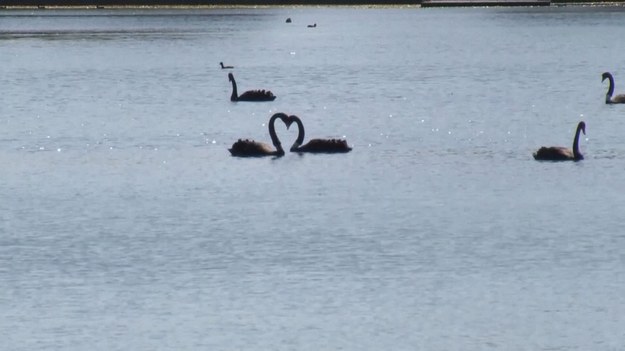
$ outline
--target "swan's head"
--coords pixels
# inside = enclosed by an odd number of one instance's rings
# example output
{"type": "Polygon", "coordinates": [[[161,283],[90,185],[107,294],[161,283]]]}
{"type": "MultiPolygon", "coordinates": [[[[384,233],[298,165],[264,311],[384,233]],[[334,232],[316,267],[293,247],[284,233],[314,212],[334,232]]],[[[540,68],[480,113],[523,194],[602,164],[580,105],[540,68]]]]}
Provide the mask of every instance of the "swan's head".
{"type": "Polygon", "coordinates": [[[602,75],[602,83],[605,79],[609,79],[613,76],[608,72],[604,72],[602,75]]]}
{"type": "Polygon", "coordinates": [[[232,73],[229,73],[228,75],[229,81],[234,81],[234,78],[232,73]]]}
{"type": "Polygon", "coordinates": [[[578,127],[583,133],[584,135],[586,134],[585,130],[585,126],[586,126],[584,121],[580,121],[582,122],[579,122],[578,127]]]}
{"type": "Polygon", "coordinates": [[[288,130],[294,121],[294,120],[289,117],[287,117],[286,114],[282,120],[285,124],[287,129],[288,130]]]}

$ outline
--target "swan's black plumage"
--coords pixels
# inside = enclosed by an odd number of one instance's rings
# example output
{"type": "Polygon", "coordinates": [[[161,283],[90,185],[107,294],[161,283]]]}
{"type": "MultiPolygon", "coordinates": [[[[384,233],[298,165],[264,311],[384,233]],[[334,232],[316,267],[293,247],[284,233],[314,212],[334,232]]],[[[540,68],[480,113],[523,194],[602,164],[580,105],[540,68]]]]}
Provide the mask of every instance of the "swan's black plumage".
{"type": "Polygon", "coordinates": [[[533,154],[534,159],[541,161],[578,161],[584,158],[579,149],[579,140],[580,132],[585,133],[585,122],[581,121],[578,124],[574,138],[572,150],[565,147],[542,147],[533,154]]]}
{"type": "Polygon", "coordinates": [[[288,123],[286,114],[282,113],[276,113],[270,117],[268,128],[272,143],[277,150],[274,150],[267,144],[248,139],[240,139],[233,144],[229,151],[232,156],[241,157],[250,157],[273,156],[283,156],[285,153],[281,145],[281,143],[275,131],[275,121],[278,119],[282,120],[286,125],[288,123]]]}
{"type": "Polygon", "coordinates": [[[606,104],[612,104],[625,103],[625,94],[621,94],[614,96],[613,96],[615,84],[614,81],[612,74],[608,72],[604,72],[602,75],[602,83],[606,79],[610,80],[609,81],[609,85],[605,100],[606,104]]]}
{"type": "Polygon", "coordinates": [[[312,139],[307,143],[303,145],[305,134],[304,126],[300,118],[294,115],[290,115],[286,123],[288,129],[294,121],[298,127],[298,137],[290,149],[291,152],[322,153],[345,153],[350,151],[353,149],[347,144],[346,140],[340,139],[312,139]]]}
{"type": "Polygon", "coordinates": [[[237,94],[237,86],[236,82],[232,73],[228,74],[229,79],[232,84],[232,88],[233,90],[231,96],[231,101],[271,101],[275,100],[276,96],[272,92],[268,90],[251,90],[247,91],[240,95],[237,94]]]}

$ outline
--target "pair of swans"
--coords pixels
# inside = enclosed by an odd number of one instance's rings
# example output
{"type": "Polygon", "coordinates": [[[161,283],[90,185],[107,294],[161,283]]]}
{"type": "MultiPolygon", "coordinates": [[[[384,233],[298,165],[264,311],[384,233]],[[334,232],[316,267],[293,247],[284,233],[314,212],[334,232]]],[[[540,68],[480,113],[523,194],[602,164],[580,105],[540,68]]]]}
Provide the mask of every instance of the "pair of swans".
{"type": "MultiPolygon", "coordinates": [[[[581,133],[585,134],[585,122],[582,121],[578,123],[573,142],[572,150],[565,147],[542,147],[533,154],[533,155],[536,160],[558,161],[578,161],[584,158],[579,149],[579,137],[581,133]]],[[[625,94],[613,96],[614,90],[614,79],[611,73],[605,71],[602,75],[602,82],[608,79],[609,81],[609,86],[606,95],[605,103],[610,104],[625,103],[625,94]]]]}
{"type": "MultiPolygon", "coordinates": [[[[536,160],[557,161],[578,161],[584,158],[579,149],[579,137],[581,133],[585,134],[585,122],[582,121],[578,123],[573,142],[572,150],[565,147],[542,147],[533,154],[533,156],[536,160]]],[[[614,79],[611,73],[605,71],[602,75],[602,82],[608,79],[609,81],[609,86],[606,95],[605,103],[610,104],[625,103],[625,94],[613,96],[614,90],[614,79]]]]}
{"type": "Polygon", "coordinates": [[[231,101],[271,101],[275,100],[276,96],[272,92],[268,90],[251,90],[247,91],[240,95],[238,95],[236,82],[232,73],[229,73],[228,76],[229,80],[232,84],[232,88],[231,101]]]}
{"type": "Polygon", "coordinates": [[[283,156],[285,153],[275,131],[275,122],[278,118],[286,125],[287,129],[295,122],[298,127],[298,137],[290,149],[291,152],[306,153],[345,153],[353,150],[348,145],[346,141],[341,139],[313,139],[303,145],[305,134],[304,126],[300,118],[294,115],[289,116],[284,113],[277,113],[271,116],[268,127],[271,140],[275,148],[275,151],[267,144],[248,139],[240,139],[232,145],[229,151],[232,156],[243,157],[278,156],[283,156]]]}
{"type": "Polygon", "coordinates": [[[585,122],[582,121],[578,123],[573,142],[572,150],[565,147],[542,147],[533,154],[534,159],[541,161],[578,161],[584,158],[579,149],[579,139],[580,133],[586,134],[585,129],[585,122]]]}

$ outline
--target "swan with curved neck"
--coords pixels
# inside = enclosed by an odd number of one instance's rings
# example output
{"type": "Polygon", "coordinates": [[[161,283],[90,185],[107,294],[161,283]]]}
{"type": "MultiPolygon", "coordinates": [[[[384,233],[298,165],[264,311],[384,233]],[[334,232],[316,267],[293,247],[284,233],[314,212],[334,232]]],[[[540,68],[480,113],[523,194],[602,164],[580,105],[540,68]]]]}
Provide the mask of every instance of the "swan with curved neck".
{"type": "Polygon", "coordinates": [[[584,158],[579,149],[579,140],[580,132],[585,134],[585,122],[582,121],[578,123],[574,138],[572,150],[565,147],[542,147],[533,154],[533,156],[536,160],[555,161],[578,161],[584,158]]]}
{"type": "Polygon", "coordinates": [[[298,127],[298,137],[290,149],[291,152],[297,152],[304,153],[302,152],[315,153],[345,153],[350,151],[353,149],[347,145],[346,140],[340,139],[312,139],[307,143],[303,145],[305,134],[304,126],[300,118],[294,115],[290,115],[286,123],[288,129],[294,121],[298,127]]]}
{"type": "Polygon", "coordinates": [[[281,156],[285,154],[280,141],[275,131],[275,121],[278,119],[282,120],[288,126],[289,123],[287,114],[282,113],[276,113],[270,117],[268,128],[272,143],[275,146],[276,150],[274,150],[267,144],[248,139],[240,139],[233,144],[229,151],[232,156],[243,157],[281,156]]]}
{"type": "Polygon", "coordinates": [[[612,96],[614,92],[614,85],[615,87],[614,79],[611,73],[605,71],[602,75],[602,83],[606,79],[610,80],[609,81],[609,85],[608,90],[606,94],[606,101],[605,99],[606,104],[608,104],[625,103],[625,94],[621,94],[614,96],[612,96]]]}
{"type": "Polygon", "coordinates": [[[231,66],[226,66],[222,63],[224,62],[220,62],[221,69],[232,69],[235,67],[231,66]]]}
{"type": "Polygon", "coordinates": [[[276,96],[270,91],[262,90],[251,90],[247,91],[240,95],[238,95],[236,82],[232,73],[228,73],[229,80],[232,84],[232,89],[233,89],[231,97],[231,101],[271,101],[275,100],[276,96]]]}

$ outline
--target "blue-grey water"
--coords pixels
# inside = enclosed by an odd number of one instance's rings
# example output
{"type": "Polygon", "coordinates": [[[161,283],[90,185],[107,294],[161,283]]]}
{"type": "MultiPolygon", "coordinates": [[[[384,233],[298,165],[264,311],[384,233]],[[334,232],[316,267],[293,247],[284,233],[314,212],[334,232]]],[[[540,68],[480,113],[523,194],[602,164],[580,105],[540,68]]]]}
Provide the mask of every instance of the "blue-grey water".
{"type": "MultiPolygon", "coordinates": [[[[625,93],[625,8],[604,7],[498,8],[459,9],[294,7],[288,8],[155,10],[0,10],[0,337],[4,350],[429,350],[622,350],[625,345],[625,106],[603,104],[608,83],[600,81],[602,71],[614,73],[617,93],[625,93]],[[345,137],[354,151],[338,155],[287,154],[281,158],[234,159],[226,150],[240,137],[270,142],[266,123],[273,113],[282,111],[303,118],[307,137],[345,137]],[[579,143],[586,159],[580,162],[550,163],[534,161],[531,155],[541,145],[571,146],[576,124],[583,119],[588,126],[579,143]],[[231,87],[220,61],[233,66],[240,90],[271,89],[278,99],[267,103],[229,102],[231,87]]],[[[278,134],[287,149],[297,132],[277,123],[278,134]]]]}

